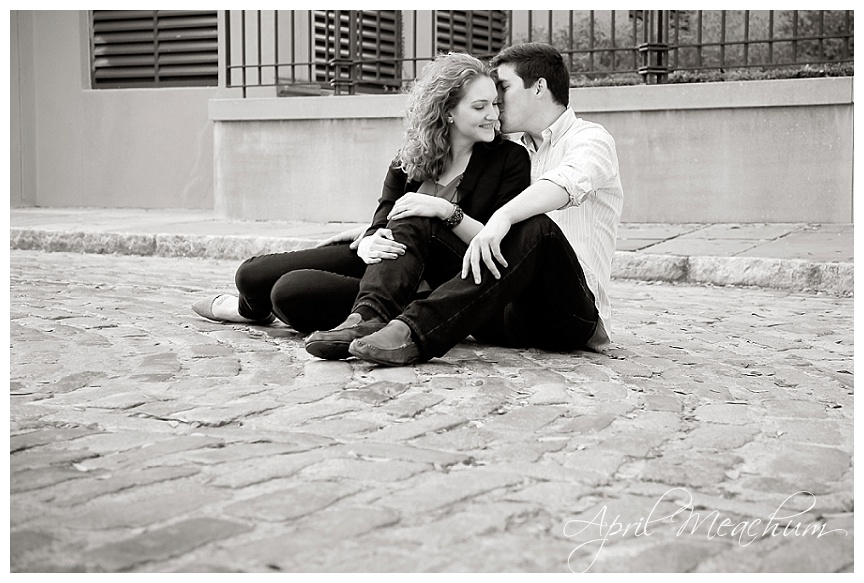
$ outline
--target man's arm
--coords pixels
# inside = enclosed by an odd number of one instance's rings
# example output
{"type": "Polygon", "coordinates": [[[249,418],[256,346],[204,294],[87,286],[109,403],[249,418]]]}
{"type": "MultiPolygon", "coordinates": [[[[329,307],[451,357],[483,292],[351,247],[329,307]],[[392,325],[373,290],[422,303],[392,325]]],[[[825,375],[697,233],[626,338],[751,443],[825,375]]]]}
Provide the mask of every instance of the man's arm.
{"type": "Polygon", "coordinates": [[[578,139],[571,142],[563,159],[556,167],[540,176],[536,183],[527,188],[517,197],[499,209],[472,241],[463,260],[462,278],[473,272],[475,283],[480,283],[481,260],[496,278],[500,278],[498,264],[506,268],[507,264],[500,251],[500,243],[514,224],[539,214],[580,204],[595,190],[618,179],[618,164],[613,139],[605,130],[598,127],[579,132],[578,139]]]}
{"type": "Polygon", "coordinates": [[[571,200],[567,191],[550,181],[541,179],[496,211],[482,229],[473,238],[463,259],[462,279],[466,279],[471,272],[476,284],[481,283],[481,260],[497,280],[501,277],[498,264],[504,267],[508,265],[500,250],[500,244],[512,226],[531,217],[561,208],[571,200]]]}
{"type": "Polygon", "coordinates": [[[551,181],[542,179],[524,190],[516,197],[497,210],[493,215],[500,215],[508,220],[511,225],[516,224],[531,217],[558,209],[568,203],[570,199],[566,190],[551,181]]]}

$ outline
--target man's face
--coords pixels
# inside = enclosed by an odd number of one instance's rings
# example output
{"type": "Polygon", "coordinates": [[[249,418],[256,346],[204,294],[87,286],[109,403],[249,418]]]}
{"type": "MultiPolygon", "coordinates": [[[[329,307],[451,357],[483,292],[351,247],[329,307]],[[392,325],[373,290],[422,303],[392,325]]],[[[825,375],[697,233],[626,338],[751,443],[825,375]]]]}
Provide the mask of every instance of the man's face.
{"type": "Polygon", "coordinates": [[[497,81],[501,126],[501,132],[506,133],[528,131],[526,126],[535,102],[533,98],[534,92],[534,87],[525,88],[522,78],[517,75],[513,66],[509,64],[502,64],[497,69],[497,81]]]}

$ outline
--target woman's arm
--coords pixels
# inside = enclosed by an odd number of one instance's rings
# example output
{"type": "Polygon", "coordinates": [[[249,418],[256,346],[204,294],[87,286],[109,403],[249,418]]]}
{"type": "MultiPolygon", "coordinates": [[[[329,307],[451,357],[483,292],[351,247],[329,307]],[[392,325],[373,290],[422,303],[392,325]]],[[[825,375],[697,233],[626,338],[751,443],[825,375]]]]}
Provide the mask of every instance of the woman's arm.
{"type": "MultiPolygon", "coordinates": [[[[530,159],[526,150],[520,146],[507,147],[507,152],[500,166],[494,167],[501,170],[493,206],[486,212],[490,213],[514,198],[530,185],[530,159]]],[[[445,220],[451,216],[455,208],[453,203],[437,197],[420,193],[407,193],[396,201],[387,217],[390,221],[413,216],[425,216],[445,220]]],[[[483,227],[483,223],[466,214],[461,222],[452,230],[464,243],[469,243],[483,227]]],[[[480,177],[483,181],[495,179],[484,170],[480,177]]]]}
{"type": "Polygon", "coordinates": [[[394,204],[404,193],[407,177],[394,160],[391,164],[385,177],[381,196],[370,226],[360,231],[350,244],[350,248],[356,251],[358,256],[367,264],[377,263],[384,259],[393,259],[405,253],[405,246],[393,240],[392,234],[385,228],[388,220],[388,215],[391,211],[394,204]]]}
{"type": "MultiPolygon", "coordinates": [[[[397,200],[387,218],[391,221],[414,216],[437,218],[443,221],[450,217],[455,209],[455,205],[445,199],[421,193],[407,193],[397,200]]],[[[466,214],[460,224],[453,228],[453,232],[466,243],[470,242],[473,237],[484,225],[466,214]]]]}
{"type": "Polygon", "coordinates": [[[373,234],[379,229],[385,228],[388,221],[388,216],[391,212],[396,201],[404,194],[407,181],[407,177],[403,171],[398,168],[396,160],[391,163],[386,176],[378,206],[373,216],[372,222],[365,232],[365,236],[373,234]]]}
{"type": "Polygon", "coordinates": [[[514,143],[513,147],[509,147],[504,160],[499,187],[497,191],[494,206],[489,213],[490,215],[523,192],[531,185],[531,161],[527,150],[522,146],[514,143]]]}
{"type": "MultiPolygon", "coordinates": [[[[523,191],[530,186],[530,176],[531,168],[530,157],[524,147],[518,145],[509,149],[504,159],[500,181],[492,211],[496,210],[519,195],[523,191]]],[[[460,224],[453,228],[453,232],[466,243],[470,243],[485,225],[466,214],[460,224]]],[[[485,172],[480,177],[484,180],[488,179],[485,172]]]]}

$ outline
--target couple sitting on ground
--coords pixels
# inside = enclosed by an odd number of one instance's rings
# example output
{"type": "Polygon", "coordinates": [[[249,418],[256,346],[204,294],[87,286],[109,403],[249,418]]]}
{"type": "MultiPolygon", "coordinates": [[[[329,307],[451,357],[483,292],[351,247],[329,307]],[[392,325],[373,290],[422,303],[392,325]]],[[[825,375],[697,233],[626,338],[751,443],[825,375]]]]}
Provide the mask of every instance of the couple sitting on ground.
{"type": "Polygon", "coordinates": [[[193,310],[216,322],[269,323],[275,316],[306,336],[306,350],[325,359],[357,358],[388,366],[410,365],[443,355],[470,334],[479,342],[511,347],[534,347],[553,351],[600,350],[608,344],[611,307],[607,291],[623,197],[614,142],[604,127],[579,119],[569,107],[569,75],[560,52],[548,45],[529,43],[506,48],[487,66],[472,56],[454,53],[437,57],[416,81],[408,98],[403,143],[385,178],[382,197],[369,229],[343,232],[311,249],[255,257],[240,265],[235,279],[240,298],[225,294],[195,302],[193,310]],[[497,125],[504,134],[522,132],[520,143],[500,138],[497,125]]]}

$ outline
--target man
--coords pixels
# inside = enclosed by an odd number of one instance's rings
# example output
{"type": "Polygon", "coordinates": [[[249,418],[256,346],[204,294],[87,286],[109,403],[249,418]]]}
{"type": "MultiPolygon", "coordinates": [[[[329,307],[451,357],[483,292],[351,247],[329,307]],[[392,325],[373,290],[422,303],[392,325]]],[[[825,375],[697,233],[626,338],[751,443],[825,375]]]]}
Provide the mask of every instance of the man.
{"type": "MultiPolygon", "coordinates": [[[[352,340],[348,351],[358,358],[390,366],[409,365],[442,355],[470,334],[480,341],[504,346],[540,348],[559,351],[580,349],[601,350],[609,343],[610,304],[607,290],[623,198],[614,140],[603,127],[578,118],[569,106],[569,75],[560,52],[550,46],[534,42],[506,48],[491,61],[497,75],[502,133],[523,132],[521,140],[532,156],[532,185],[496,211],[470,243],[462,259],[461,273],[437,286],[427,298],[409,303],[400,315],[381,314],[390,322],[379,331],[352,340]]],[[[371,294],[365,296],[361,286],[357,312],[380,313],[371,294]]],[[[411,236],[434,238],[441,227],[431,224],[411,236]]],[[[386,270],[394,268],[392,264],[374,268],[386,270]]],[[[383,271],[377,279],[387,282],[383,271]]]]}

